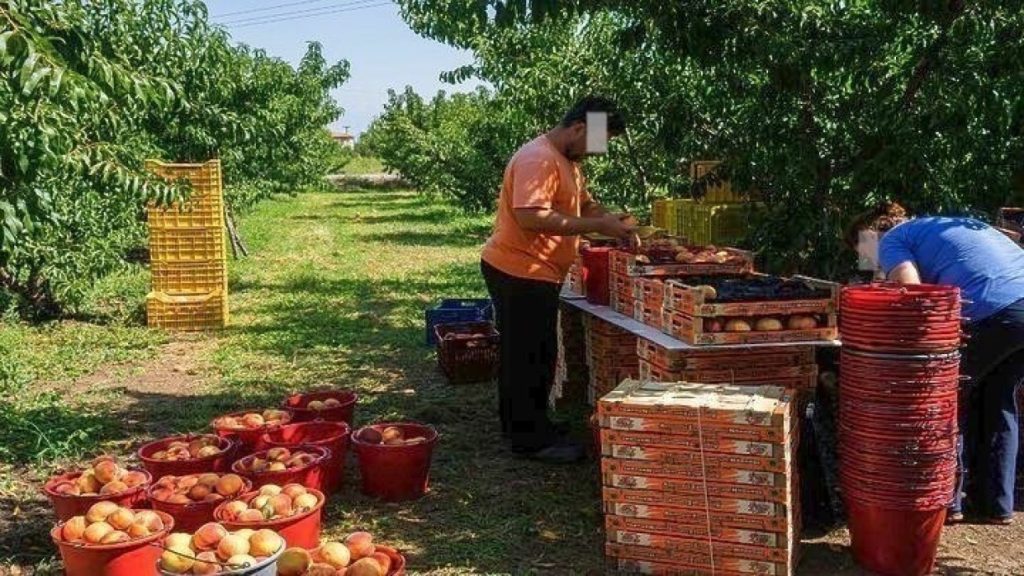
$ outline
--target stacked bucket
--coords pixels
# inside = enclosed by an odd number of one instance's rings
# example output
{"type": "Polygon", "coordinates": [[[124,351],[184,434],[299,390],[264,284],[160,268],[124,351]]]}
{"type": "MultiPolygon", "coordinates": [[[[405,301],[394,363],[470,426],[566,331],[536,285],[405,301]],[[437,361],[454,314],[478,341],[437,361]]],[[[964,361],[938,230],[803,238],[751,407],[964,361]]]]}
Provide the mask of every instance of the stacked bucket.
{"type": "Polygon", "coordinates": [[[841,332],[844,345],[841,359],[839,437],[841,485],[847,509],[854,557],[860,565],[882,575],[915,576],[931,573],[948,507],[953,497],[957,474],[957,407],[959,387],[960,297],[958,288],[932,285],[903,286],[877,284],[844,288],[842,297],[841,332]]]}
{"type": "Polygon", "coordinates": [[[145,163],[148,171],[170,182],[188,182],[192,189],[187,202],[168,206],[150,206],[147,212],[150,237],[150,254],[153,289],[147,297],[147,316],[149,325],[179,331],[195,331],[224,328],[228,318],[225,220],[220,160],[212,160],[202,164],[168,164],[152,161],[145,163]]]}

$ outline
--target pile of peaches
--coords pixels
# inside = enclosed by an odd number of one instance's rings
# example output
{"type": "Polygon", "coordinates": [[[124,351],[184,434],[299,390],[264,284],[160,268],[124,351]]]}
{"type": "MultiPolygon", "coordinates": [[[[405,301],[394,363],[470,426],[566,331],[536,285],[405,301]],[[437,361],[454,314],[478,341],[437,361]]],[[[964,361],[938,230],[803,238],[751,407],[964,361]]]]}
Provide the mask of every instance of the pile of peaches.
{"type": "Polygon", "coordinates": [[[232,467],[237,472],[247,474],[291,470],[305,467],[317,461],[318,455],[298,449],[293,451],[283,447],[277,447],[267,450],[265,454],[258,454],[239,460],[232,467]]]}
{"type": "Polygon", "coordinates": [[[247,500],[234,500],[221,505],[218,509],[218,518],[228,522],[241,523],[257,523],[285,518],[305,513],[315,508],[320,502],[319,496],[298,484],[289,484],[282,487],[273,484],[269,484],[261,487],[257,493],[247,500]]]}
{"type": "Polygon", "coordinates": [[[101,501],[91,506],[84,515],[72,517],[63,524],[59,536],[65,542],[93,545],[117,544],[147,537],[165,530],[164,522],[157,513],[149,510],[134,510],[122,507],[107,501],[101,501]]]}
{"type": "Polygon", "coordinates": [[[233,429],[240,430],[261,428],[270,425],[276,425],[285,424],[291,420],[291,414],[283,410],[267,409],[261,413],[253,412],[247,413],[240,415],[228,415],[220,417],[214,420],[213,424],[215,428],[222,429],[233,429]]]}
{"type": "Polygon", "coordinates": [[[359,433],[359,440],[370,444],[389,445],[411,445],[420,444],[426,442],[426,438],[422,436],[418,436],[409,438],[405,438],[402,428],[392,426],[379,430],[372,426],[368,426],[359,433]]]}
{"type": "Polygon", "coordinates": [[[812,315],[792,315],[787,317],[733,318],[734,319],[710,318],[704,320],[704,329],[708,332],[748,332],[755,331],[759,332],[789,330],[813,330],[819,326],[818,320],[812,315]]]}
{"type": "Polygon", "coordinates": [[[77,478],[59,482],[52,487],[53,491],[58,494],[73,496],[114,496],[144,484],[149,481],[149,477],[144,472],[127,470],[120,466],[112,456],[101,456],[93,461],[77,478]]]}
{"type": "Polygon", "coordinates": [[[279,559],[277,567],[279,576],[386,576],[391,568],[391,557],[377,550],[371,534],[366,532],[355,532],[347,537],[343,542],[323,542],[318,548],[308,551],[302,548],[288,548],[279,559]]]}
{"type": "Polygon", "coordinates": [[[317,400],[311,400],[306,404],[305,408],[309,410],[320,411],[327,409],[329,409],[341,407],[341,402],[335,398],[329,398],[323,401],[317,400]]]}
{"type": "Polygon", "coordinates": [[[268,529],[254,530],[246,529],[230,532],[221,524],[212,522],[203,525],[194,534],[174,533],[167,536],[163,543],[164,551],[161,556],[159,565],[162,571],[173,574],[213,574],[228,570],[233,570],[255,566],[276,554],[285,546],[285,541],[277,532],[268,529]]]}
{"type": "Polygon", "coordinates": [[[149,496],[154,500],[174,504],[187,504],[199,502],[215,502],[240,496],[248,486],[245,480],[236,474],[229,474],[221,475],[214,473],[205,473],[182,476],[164,476],[157,480],[149,490],[149,496]]]}
{"type": "Polygon", "coordinates": [[[221,454],[224,450],[220,447],[218,437],[210,435],[204,435],[187,442],[180,440],[170,442],[164,450],[157,451],[150,456],[153,460],[168,461],[190,460],[209,457],[221,454]]]}

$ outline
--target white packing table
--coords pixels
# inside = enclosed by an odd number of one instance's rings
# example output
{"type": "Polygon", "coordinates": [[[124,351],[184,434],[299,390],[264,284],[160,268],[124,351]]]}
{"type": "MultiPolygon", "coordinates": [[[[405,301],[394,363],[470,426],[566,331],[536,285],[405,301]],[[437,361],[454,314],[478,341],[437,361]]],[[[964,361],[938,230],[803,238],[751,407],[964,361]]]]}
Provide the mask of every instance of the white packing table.
{"type": "Polygon", "coordinates": [[[841,345],[839,340],[795,342],[762,343],[752,344],[736,344],[705,346],[691,345],[666,334],[655,328],[613,310],[609,306],[590,304],[584,297],[574,294],[567,294],[563,291],[562,301],[567,304],[601,319],[669,350],[699,350],[742,349],[776,347],[806,346],[837,347],[841,345]]]}

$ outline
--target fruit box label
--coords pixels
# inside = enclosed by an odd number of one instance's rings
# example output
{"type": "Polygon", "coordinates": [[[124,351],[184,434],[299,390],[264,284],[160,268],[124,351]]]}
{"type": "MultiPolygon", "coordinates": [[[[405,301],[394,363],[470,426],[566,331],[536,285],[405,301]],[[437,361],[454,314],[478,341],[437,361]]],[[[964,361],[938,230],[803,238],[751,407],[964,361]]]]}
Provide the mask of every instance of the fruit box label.
{"type": "MultiPolygon", "coordinates": [[[[746,576],[753,573],[747,573],[723,569],[716,565],[713,569],[701,567],[686,566],[676,563],[665,563],[645,561],[622,558],[613,558],[609,556],[607,563],[611,570],[617,569],[619,574],[624,574],[648,576],[707,576],[711,573],[715,576],[746,576]]],[[[772,573],[764,573],[763,576],[776,576],[772,573]]]]}
{"type": "MultiPolygon", "coordinates": [[[[658,533],[676,537],[699,538],[707,540],[709,536],[707,523],[684,524],[666,521],[636,518],[614,515],[605,515],[606,533],[610,535],[620,530],[632,532],[651,533],[658,533]]],[[[714,541],[768,547],[787,547],[789,540],[787,534],[762,531],[717,527],[712,526],[709,538],[714,541]]]]}
{"type": "Polygon", "coordinates": [[[659,447],[641,446],[621,444],[603,445],[603,453],[614,458],[626,460],[633,460],[679,467],[684,469],[715,468],[723,468],[784,473],[792,469],[792,462],[785,458],[777,458],[732,454],[704,453],[697,451],[676,450],[659,447]]]}
{"type": "MultiPolygon", "coordinates": [[[[599,411],[599,423],[604,428],[621,431],[630,431],[671,435],[698,436],[700,433],[699,426],[692,422],[682,421],[675,419],[601,415],[599,411]]],[[[726,424],[722,425],[704,424],[703,430],[712,433],[727,434],[732,437],[758,441],[781,442],[785,440],[786,429],[768,428],[738,425],[732,426],[726,424]]]]}
{"type": "Polygon", "coordinates": [[[644,447],[659,447],[669,449],[698,451],[702,449],[706,452],[728,454],[748,455],[772,458],[786,458],[792,455],[793,440],[777,443],[753,441],[732,436],[725,430],[711,429],[699,430],[695,427],[689,430],[679,430],[679,434],[659,434],[601,429],[602,445],[620,444],[644,447]]]}
{"type": "Polygon", "coordinates": [[[606,399],[601,402],[599,408],[601,416],[626,416],[674,418],[686,421],[696,421],[703,424],[724,423],[769,427],[784,427],[791,421],[793,408],[790,392],[781,387],[767,386],[742,386],[725,384],[671,383],[655,383],[632,380],[626,380],[606,399]]]}
{"type": "Polygon", "coordinates": [[[705,569],[704,574],[712,573],[717,575],[723,571],[731,571],[736,573],[780,576],[789,574],[787,564],[778,562],[751,560],[731,557],[711,556],[707,554],[678,552],[656,548],[615,543],[606,543],[606,554],[612,558],[659,562],[705,569]]]}
{"type": "Polygon", "coordinates": [[[613,508],[615,514],[632,517],[655,519],[670,521],[684,521],[685,516],[691,518],[695,515],[704,516],[708,510],[717,515],[730,514],[736,514],[770,518],[785,518],[789,509],[784,505],[772,502],[747,500],[731,498],[710,498],[703,495],[696,496],[674,495],[671,502],[681,508],[660,507],[638,504],[616,503],[613,508]]]}
{"type": "Polygon", "coordinates": [[[602,469],[609,473],[636,476],[653,476],[657,477],[706,479],[712,481],[765,486],[785,486],[787,482],[787,475],[763,470],[750,470],[730,468],[722,466],[703,465],[670,465],[661,463],[611,458],[605,457],[602,461],[602,469]]]}
{"type": "Polygon", "coordinates": [[[648,504],[669,504],[668,495],[685,495],[690,496],[707,494],[714,497],[736,498],[777,502],[785,504],[791,501],[790,495],[787,488],[783,487],[728,483],[708,482],[702,479],[688,479],[636,476],[607,473],[602,478],[605,487],[648,491],[648,496],[641,502],[648,504]]]}
{"type": "Polygon", "coordinates": [[[728,542],[721,542],[709,541],[706,537],[698,539],[690,537],[681,537],[624,530],[612,530],[607,533],[608,541],[621,544],[662,549],[675,553],[694,554],[699,554],[703,553],[717,557],[727,557],[787,563],[791,555],[791,551],[786,548],[780,548],[761,545],[747,545],[728,542]]]}
{"type": "Polygon", "coordinates": [[[793,536],[797,534],[798,523],[795,508],[790,518],[785,515],[769,516],[746,515],[712,510],[709,518],[707,507],[702,504],[700,508],[676,508],[665,506],[655,506],[622,502],[605,501],[604,508],[606,514],[681,525],[688,524],[706,525],[710,522],[712,528],[726,528],[785,533],[793,536]]]}

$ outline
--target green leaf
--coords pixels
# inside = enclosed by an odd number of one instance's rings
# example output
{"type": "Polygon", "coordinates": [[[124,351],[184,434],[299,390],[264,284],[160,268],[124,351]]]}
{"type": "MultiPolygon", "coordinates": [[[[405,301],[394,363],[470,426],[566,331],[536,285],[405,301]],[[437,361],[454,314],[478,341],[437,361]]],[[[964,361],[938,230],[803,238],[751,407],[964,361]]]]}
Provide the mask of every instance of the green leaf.
{"type": "Polygon", "coordinates": [[[33,93],[35,89],[45,77],[51,73],[53,70],[49,67],[41,67],[35,70],[24,85],[22,91],[23,95],[29,96],[33,93]]]}

